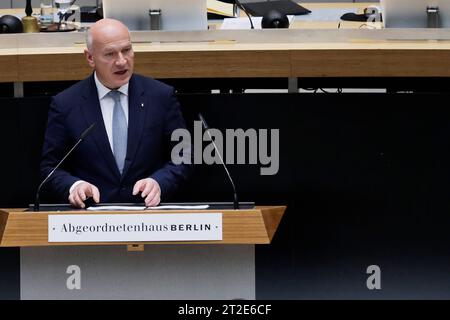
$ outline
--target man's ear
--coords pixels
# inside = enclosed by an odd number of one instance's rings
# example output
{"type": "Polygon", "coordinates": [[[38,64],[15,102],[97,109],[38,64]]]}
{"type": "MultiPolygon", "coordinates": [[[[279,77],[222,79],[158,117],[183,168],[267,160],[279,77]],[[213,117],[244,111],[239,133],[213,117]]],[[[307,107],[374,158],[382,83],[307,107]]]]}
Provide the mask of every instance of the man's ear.
{"type": "Polygon", "coordinates": [[[95,64],[93,56],[89,51],[90,50],[85,49],[84,52],[86,59],[89,65],[93,68],[95,67],[95,64]]]}

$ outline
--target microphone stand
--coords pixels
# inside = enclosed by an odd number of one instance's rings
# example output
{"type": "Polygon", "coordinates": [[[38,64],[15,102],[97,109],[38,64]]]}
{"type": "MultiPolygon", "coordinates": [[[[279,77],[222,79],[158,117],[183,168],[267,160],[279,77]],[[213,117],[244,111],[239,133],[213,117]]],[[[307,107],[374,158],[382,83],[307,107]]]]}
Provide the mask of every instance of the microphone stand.
{"type": "Polygon", "coordinates": [[[200,112],[198,115],[202,123],[204,128],[213,144],[214,148],[218,155],[222,165],[225,170],[233,189],[233,191],[234,201],[233,199],[234,210],[238,210],[239,209],[239,205],[237,193],[235,185],[233,180],[223,159],[221,154],[218,149],[212,137],[210,132],[209,131],[209,127],[200,112]]]}
{"type": "Polygon", "coordinates": [[[38,187],[36,194],[34,206],[34,211],[36,212],[40,211],[40,193],[41,189],[43,186],[49,179],[65,160],[73,151],[84,139],[90,132],[94,127],[96,123],[92,123],[82,134],[77,142],[62,159],[55,167],[47,176],[38,187]]]}

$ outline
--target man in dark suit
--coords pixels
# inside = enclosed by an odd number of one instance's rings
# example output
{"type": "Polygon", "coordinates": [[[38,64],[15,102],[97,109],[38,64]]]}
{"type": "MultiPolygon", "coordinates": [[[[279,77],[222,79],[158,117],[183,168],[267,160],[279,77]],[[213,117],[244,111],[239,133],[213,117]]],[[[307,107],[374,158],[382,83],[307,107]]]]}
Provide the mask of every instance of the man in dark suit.
{"type": "Polygon", "coordinates": [[[62,167],[56,171],[48,182],[47,191],[70,203],[75,207],[85,208],[84,201],[91,197],[96,202],[144,202],[148,206],[154,206],[160,203],[161,198],[166,199],[175,192],[179,185],[189,177],[192,168],[187,164],[175,165],[170,158],[172,144],[171,135],[174,130],[186,127],[178,103],[171,87],[152,79],[133,74],[134,54],[128,29],[120,21],[109,19],[102,19],[92,26],[87,35],[86,59],[94,71],[92,75],[54,97],[50,108],[41,164],[41,176],[46,177],[78,139],[83,131],[93,123],[97,123],[94,129],[70,156],[62,167]]]}

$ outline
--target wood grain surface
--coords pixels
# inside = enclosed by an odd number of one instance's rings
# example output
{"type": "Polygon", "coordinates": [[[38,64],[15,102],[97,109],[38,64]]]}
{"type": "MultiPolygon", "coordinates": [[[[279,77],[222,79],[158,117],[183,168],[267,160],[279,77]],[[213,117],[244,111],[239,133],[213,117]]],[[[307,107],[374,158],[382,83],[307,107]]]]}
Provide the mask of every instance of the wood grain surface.
{"type": "MultiPolygon", "coordinates": [[[[279,224],[286,208],[285,206],[273,206],[271,207],[260,207],[250,210],[202,210],[201,212],[194,210],[146,211],[145,214],[158,214],[191,213],[200,214],[204,213],[219,212],[223,213],[223,241],[170,242],[180,244],[266,244],[270,243],[279,224]]],[[[128,242],[86,243],[48,243],[48,215],[54,214],[137,214],[137,211],[130,211],[110,212],[106,211],[98,212],[80,213],[80,211],[65,211],[64,213],[48,212],[24,212],[16,209],[14,210],[2,209],[0,212],[0,230],[4,229],[3,235],[1,239],[1,246],[8,247],[44,246],[85,245],[104,245],[133,244],[128,242]]],[[[160,244],[168,242],[139,242],[139,244],[160,244]]]]}

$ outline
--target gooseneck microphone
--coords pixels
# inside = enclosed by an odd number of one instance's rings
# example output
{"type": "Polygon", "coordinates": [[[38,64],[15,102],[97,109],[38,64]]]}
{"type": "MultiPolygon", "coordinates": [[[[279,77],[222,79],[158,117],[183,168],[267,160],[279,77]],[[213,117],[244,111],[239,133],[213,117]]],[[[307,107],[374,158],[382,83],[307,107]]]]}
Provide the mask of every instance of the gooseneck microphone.
{"type": "Polygon", "coordinates": [[[234,198],[233,202],[234,206],[234,209],[237,210],[239,209],[239,205],[237,193],[234,182],[223,159],[221,154],[217,147],[217,146],[209,131],[209,127],[206,122],[201,113],[199,113],[198,116],[202,123],[204,128],[212,142],[214,147],[225,170],[229,180],[231,183],[233,190],[234,198]]]}
{"type": "Polygon", "coordinates": [[[34,210],[35,212],[40,211],[40,197],[39,197],[41,189],[43,186],[53,174],[73,151],[84,139],[92,130],[95,127],[96,123],[92,123],[87,129],[85,129],[76,143],[62,159],[56,166],[47,176],[42,182],[39,186],[37,190],[36,195],[34,206],[34,210]]]}

